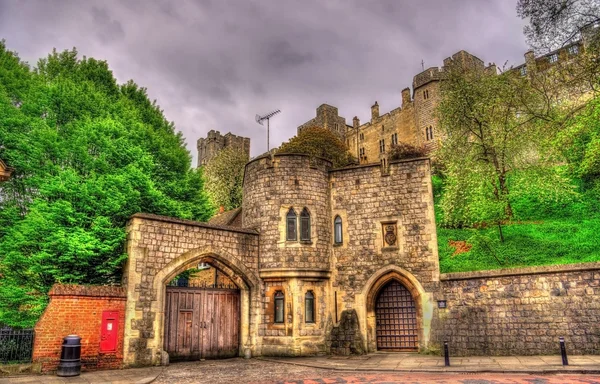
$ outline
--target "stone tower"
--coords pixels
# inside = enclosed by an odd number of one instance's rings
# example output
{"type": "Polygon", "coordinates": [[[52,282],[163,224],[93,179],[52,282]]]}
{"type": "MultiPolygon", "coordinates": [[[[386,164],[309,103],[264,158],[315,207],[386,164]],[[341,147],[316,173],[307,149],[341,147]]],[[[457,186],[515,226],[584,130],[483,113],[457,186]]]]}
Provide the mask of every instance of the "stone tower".
{"type": "Polygon", "coordinates": [[[198,158],[198,167],[205,165],[221,151],[226,148],[231,148],[242,151],[249,159],[250,151],[250,138],[238,136],[228,132],[224,136],[218,131],[212,130],[208,132],[207,138],[199,138],[197,142],[198,158]]]}

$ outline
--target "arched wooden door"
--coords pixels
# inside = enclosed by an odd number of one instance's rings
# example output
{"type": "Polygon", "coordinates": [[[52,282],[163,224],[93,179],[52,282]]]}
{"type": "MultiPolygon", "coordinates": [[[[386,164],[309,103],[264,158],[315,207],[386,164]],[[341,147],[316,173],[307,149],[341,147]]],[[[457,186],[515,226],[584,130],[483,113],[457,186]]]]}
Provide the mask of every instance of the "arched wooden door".
{"type": "Polygon", "coordinates": [[[417,314],[414,300],[407,288],[396,280],[393,280],[381,289],[376,300],[375,312],[376,316],[376,341],[378,350],[397,351],[416,351],[418,347],[418,337],[417,314]]]}
{"type": "Polygon", "coordinates": [[[195,360],[207,358],[226,358],[239,356],[240,291],[236,289],[220,288],[202,288],[167,286],[166,291],[165,328],[165,349],[169,354],[170,360],[195,360]]]}

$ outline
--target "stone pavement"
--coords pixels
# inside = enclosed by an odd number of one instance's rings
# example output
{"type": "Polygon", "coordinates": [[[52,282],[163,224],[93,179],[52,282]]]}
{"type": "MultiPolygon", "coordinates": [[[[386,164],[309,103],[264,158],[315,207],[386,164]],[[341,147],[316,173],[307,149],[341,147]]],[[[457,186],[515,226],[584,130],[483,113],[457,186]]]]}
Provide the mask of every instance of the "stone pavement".
{"type": "MultiPolygon", "coordinates": [[[[239,367],[241,376],[248,365],[258,361],[275,363],[279,368],[283,364],[339,371],[386,372],[412,372],[451,373],[479,372],[540,374],[559,373],[577,373],[600,374],[600,355],[568,356],[570,366],[563,366],[560,355],[546,356],[508,356],[486,357],[456,357],[450,359],[451,367],[445,367],[443,357],[405,353],[375,353],[363,356],[333,356],[282,358],[261,358],[246,360],[240,358],[228,359],[229,363],[239,367]]],[[[67,378],[60,378],[54,375],[21,375],[0,378],[0,384],[56,384],[60,383],[77,384],[83,383],[144,384],[151,383],[159,377],[163,371],[168,375],[170,371],[177,371],[179,367],[188,370],[195,376],[204,370],[201,366],[216,365],[208,361],[195,364],[173,364],[169,367],[156,367],[86,372],[77,377],[67,378]]],[[[229,370],[236,370],[230,366],[229,370]]]]}
{"type": "Polygon", "coordinates": [[[6,377],[0,377],[0,384],[60,384],[64,383],[75,384],[147,384],[153,382],[162,372],[165,367],[149,367],[147,368],[140,368],[86,372],[82,373],[80,376],[72,377],[59,377],[55,375],[21,375],[6,377]]]}
{"type": "Polygon", "coordinates": [[[445,367],[444,358],[439,356],[421,355],[413,353],[385,353],[379,352],[362,356],[333,356],[282,358],[259,358],[263,360],[318,368],[349,371],[387,371],[410,372],[477,372],[532,373],[538,374],[549,373],[600,373],[600,356],[596,355],[576,356],[568,356],[569,366],[563,366],[561,355],[535,356],[498,356],[450,357],[450,367],[445,367]]]}

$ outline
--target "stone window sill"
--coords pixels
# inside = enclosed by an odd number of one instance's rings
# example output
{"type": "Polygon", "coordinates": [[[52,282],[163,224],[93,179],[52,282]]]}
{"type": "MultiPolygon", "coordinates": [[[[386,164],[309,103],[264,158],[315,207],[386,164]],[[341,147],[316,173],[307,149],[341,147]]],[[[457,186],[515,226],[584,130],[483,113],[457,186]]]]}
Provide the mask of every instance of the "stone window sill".
{"type": "Polygon", "coordinates": [[[343,245],[343,243],[335,243],[334,242],[333,247],[342,247],[343,245]]]}
{"type": "Polygon", "coordinates": [[[387,247],[383,247],[381,250],[384,252],[397,251],[399,249],[398,246],[389,246],[387,247]]]}

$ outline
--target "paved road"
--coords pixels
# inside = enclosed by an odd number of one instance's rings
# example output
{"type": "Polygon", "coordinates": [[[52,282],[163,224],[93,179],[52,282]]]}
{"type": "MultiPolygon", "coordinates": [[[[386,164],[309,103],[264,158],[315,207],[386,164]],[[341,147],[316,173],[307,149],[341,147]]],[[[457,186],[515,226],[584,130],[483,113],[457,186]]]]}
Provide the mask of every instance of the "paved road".
{"type": "Polygon", "coordinates": [[[504,374],[492,373],[488,374],[412,373],[408,374],[391,372],[379,373],[367,373],[347,372],[291,365],[274,362],[257,360],[230,359],[223,360],[181,363],[173,364],[166,368],[155,382],[159,384],[174,383],[188,384],[192,383],[231,384],[245,383],[252,384],[325,384],[374,383],[378,384],[399,383],[417,384],[421,383],[506,384],[522,383],[531,384],[562,384],[567,383],[600,384],[600,375],[580,375],[572,374],[548,375],[504,374]]]}

